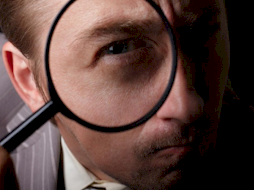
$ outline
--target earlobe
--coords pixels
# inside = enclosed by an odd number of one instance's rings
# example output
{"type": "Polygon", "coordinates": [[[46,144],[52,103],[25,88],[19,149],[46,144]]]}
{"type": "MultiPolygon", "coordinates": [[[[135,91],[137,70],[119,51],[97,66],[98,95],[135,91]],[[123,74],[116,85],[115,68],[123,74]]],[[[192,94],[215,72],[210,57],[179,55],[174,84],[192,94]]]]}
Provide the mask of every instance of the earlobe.
{"type": "Polygon", "coordinates": [[[33,75],[32,71],[29,64],[31,61],[26,58],[12,43],[8,42],[3,46],[2,54],[3,52],[3,58],[6,69],[13,84],[13,85],[20,96],[23,100],[30,108],[33,112],[34,112],[44,105],[44,102],[42,97],[36,85],[33,75]]]}

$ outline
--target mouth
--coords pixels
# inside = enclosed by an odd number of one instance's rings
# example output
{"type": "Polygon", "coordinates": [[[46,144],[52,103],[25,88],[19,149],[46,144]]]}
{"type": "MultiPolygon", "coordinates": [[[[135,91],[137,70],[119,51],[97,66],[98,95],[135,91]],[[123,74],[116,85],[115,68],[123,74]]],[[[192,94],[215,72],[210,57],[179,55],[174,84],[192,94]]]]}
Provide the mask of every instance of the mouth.
{"type": "Polygon", "coordinates": [[[174,171],[182,168],[182,164],[186,163],[186,159],[190,158],[192,154],[192,149],[190,145],[186,144],[182,145],[181,143],[181,145],[169,146],[154,150],[149,156],[142,160],[146,163],[147,163],[147,167],[155,168],[165,171],[166,173],[170,173],[174,171]]]}
{"type": "Polygon", "coordinates": [[[155,155],[159,157],[164,157],[183,156],[185,155],[192,150],[191,146],[190,144],[187,144],[183,145],[178,145],[166,147],[158,149],[155,149],[151,154],[155,155]]]}
{"type": "Polygon", "coordinates": [[[183,143],[173,144],[161,144],[157,146],[151,147],[144,152],[143,153],[143,158],[147,158],[155,156],[163,157],[178,156],[188,154],[186,153],[192,150],[192,144],[194,143],[187,140],[186,139],[183,143]]]}
{"type": "Polygon", "coordinates": [[[162,133],[158,133],[154,135],[152,140],[150,141],[144,141],[138,145],[136,150],[135,148],[135,153],[138,157],[140,159],[145,159],[153,157],[162,156],[178,156],[185,155],[189,152],[196,152],[199,148],[202,143],[203,135],[202,130],[202,126],[205,126],[205,122],[201,117],[200,119],[188,125],[183,125],[177,123],[168,127],[172,128],[172,132],[175,128],[175,132],[173,132],[169,134],[162,133]]]}
{"type": "Polygon", "coordinates": [[[197,139],[196,139],[194,134],[190,134],[190,132],[189,131],[189,135],[185,137],[181,136],[175,136],[175,138],[168,138],[168,140],[163,140],[157,143],[152,145],[149,154],[151,155],[161,153],[159,154],[166,152],[174,154],[175,153],[181,153],[191,150],[194,145],[195,144],[197,143],[197,139]]]}

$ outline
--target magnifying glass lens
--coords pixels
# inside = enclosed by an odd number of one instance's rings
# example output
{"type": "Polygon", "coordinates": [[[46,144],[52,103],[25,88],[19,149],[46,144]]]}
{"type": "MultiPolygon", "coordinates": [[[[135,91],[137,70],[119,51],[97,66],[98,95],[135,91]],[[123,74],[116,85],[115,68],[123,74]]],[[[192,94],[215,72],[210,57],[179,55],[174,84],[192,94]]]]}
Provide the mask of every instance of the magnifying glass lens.
{"type": "Polygon", "coordinates": [[[143,0],[91,0],[77,0],[69,6],[59,20],[52,36],[49,53],[49,68],[54,87],[58,96],[68,109],[79,118],[91,124],[106,127],[116,127],[130,124],[138,120],[151,111],[158,103],[163,96],[168,87],[172,72],[173,57],[172,52],[172,41],[168,34],[168,30],[157,11],[148,3],[143,0]]]}

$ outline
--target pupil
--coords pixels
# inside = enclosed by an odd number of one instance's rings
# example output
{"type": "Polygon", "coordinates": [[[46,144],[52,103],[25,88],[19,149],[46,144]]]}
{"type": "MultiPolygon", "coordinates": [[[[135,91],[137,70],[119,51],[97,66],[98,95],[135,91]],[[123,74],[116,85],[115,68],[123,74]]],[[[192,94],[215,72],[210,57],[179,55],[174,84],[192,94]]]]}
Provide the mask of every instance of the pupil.
{"type": "Polygon", "coordinates": [[[109,47],[109,53],[114,54],[126,53],[128,49],[127,44],[116,44],[109,47]]]}

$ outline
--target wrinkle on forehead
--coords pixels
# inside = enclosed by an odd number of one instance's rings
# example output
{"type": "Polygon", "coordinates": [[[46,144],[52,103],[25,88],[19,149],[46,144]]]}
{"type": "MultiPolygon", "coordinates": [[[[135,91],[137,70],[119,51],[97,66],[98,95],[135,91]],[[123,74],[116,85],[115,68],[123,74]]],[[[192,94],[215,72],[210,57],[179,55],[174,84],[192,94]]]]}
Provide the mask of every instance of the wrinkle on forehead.
{"type": "Polygon", "coordinates": [[[102,4],[101,1],[94,1],[88,5],[87,1],[78,1],[78,3],[74,3],[68,10],[65,14],[61,20],[68,20],[75,21],[81,24],[83,22],[84,24],[86,28],[93,27],[102,23],[109,23],[115,20],[128,19],[132,18],[139,19],[152,18],[151,12],[152,8],[145,0],[134,1],[130,1],[126,0],[121,2],[120,5],[118,1],[112,0],[105,4],[102,4]],[[90,22],[84,22],[84,20],[90,22]]]}

